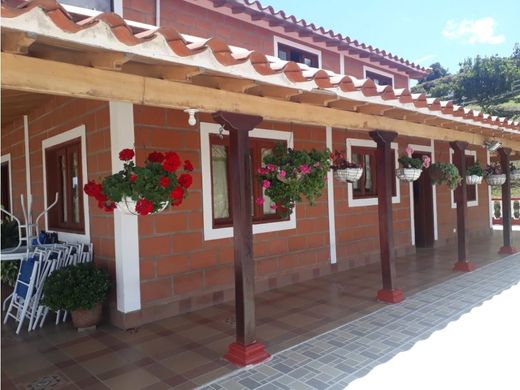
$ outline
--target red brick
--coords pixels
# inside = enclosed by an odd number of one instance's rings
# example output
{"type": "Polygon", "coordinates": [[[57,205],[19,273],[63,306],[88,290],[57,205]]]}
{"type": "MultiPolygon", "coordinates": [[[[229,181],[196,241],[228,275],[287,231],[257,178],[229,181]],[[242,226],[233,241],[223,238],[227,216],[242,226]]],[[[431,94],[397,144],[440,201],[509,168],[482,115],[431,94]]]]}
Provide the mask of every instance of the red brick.
{"type": "Polygon", "coordinates": [[[190,257],[186,255],[175,255],[157,259],[157,272],[159,276],[173,275],[186,272],[190,270],[190,257]]]}
{"type": "Polygon", "coordinates": [[[184,214],[178,214],[167,213],[163,214],[160,214],[154,217],[155,221],[155,230],[157,234],[166,233],[171,233],[178,232],[186,230],[187,226],[187,216],[184,214]]]}
{"type": "Polygon", "coordinates": [[[155,277],[155,264],[153,260],[145,260],[141,259],[140,262],[140,276],[141,280],[144,279],[151,279],[155,277]]]}
{"type": "Polygon", "coordinates": [[[210,287],[219,286],[230,284],[233,280],[233,267],[229,266],[229,267],[216,268],[207,270],[205,272],[205,282],[206,287],[210,287]]]}
{"type": "Polygon", "coordinates": [[[172,235],[173,247],[174,252],[177,253],[189,252],[200,248],[202,244],[202,233],[198,232],[192,233],[179,233],[172,235]]]}
{"type": "Polygon", "coordinates": [[[278,271],[278,259],[264,259],[266,260],[261,260],[256,262],[257,274],[259,275],[263,275],[270,274],[274,273],[278,271]]]}
{"type": "Polygon", "coordinates": [[[217,264],[217,251],[211,249],[207,250],[193,253],[191,256],[191,269],[197,269],[208,268],[217,264]]]}
{"type": "Polygon", "coordinates": [[[140,256],[147,257],[147,256],[170,255],[171,251],[172,238],[168,236],[161,236],[157,237],[140,238],[139,247],[140,245],[140,256]]]}
{"type": "Polygon", "coordinates": [[[172,282],[170,278],[165,278],[141,283],[141,298],[143,302],[153,301],[166,298],[172,296],[172,282]]]}
{"type": "Polygon", "coordinates": [[[202,272],[199,271],[181,275],[175,277],[174,284],[175,294],[185,294],[194,291],[202,289],[202,272]]]}

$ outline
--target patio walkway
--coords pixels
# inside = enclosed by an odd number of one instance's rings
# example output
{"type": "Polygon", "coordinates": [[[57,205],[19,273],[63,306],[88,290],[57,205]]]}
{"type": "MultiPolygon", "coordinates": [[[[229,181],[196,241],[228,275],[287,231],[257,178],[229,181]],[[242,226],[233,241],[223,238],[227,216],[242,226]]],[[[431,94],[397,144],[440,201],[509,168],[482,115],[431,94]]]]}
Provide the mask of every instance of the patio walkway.
{"type": "MultiPolygon", "coordinates": [[[[73,389],[164,389],[168,388],[189,389],[205,385],[228,374],[243,375],[252,371],[239,370],[221,357],[234,339],[234,307],[231,302],[144,326],[135,332],[124,332],[106,324],[93,333],[76,333],[68,323],[58,326],[47,324],[42,330],[18,336],[14,334],[12,323],[2,327],[2,389],[20,388],[43,389],[48,388],[73,389]]],[[[405,342],[407,346],[432,324],[439,325],[441,320],[449,320],[451,312],[440,312],[438,317],[429,310],[425,313],[412,313],[419,303],[417,296],[427,301],[434,298],[430,291],[414,294],[449,279],[455,294],[457,289],[474,289],[485,294],[494,294],[500,288],[492,278],[477,286],[472,286],[473,279],[492,269],[505,267],[511,258],[492,267],[482,267],[501,258],[496,253],[501,243],[501,232],[494,232],[490,239],[481,239],[470,244],[470,258],[480,269],[472,273],[462,275],[451,270],[456,251],[454,247],[445,247],[432,250],[419,250],[416,255],[397,258],[397,285],[404,291],[407,298],[402,304],[389,306],[376,302],[374,296],[380,285],[379,265],[375,264],[282,288],[257,295],[257,337],[266,344],[268,352],[274,354],[312,338],[339,327],[357,326],[360,332],[373,331],[370,335],[379,346],[366,352],[362,362],[368,365],[381,360],[401,343],[401,339],[391,340],[395,345],[382,344],[378,338],[382,334],[373,326],[389,326],[387,319],[383,318],[368,326],[366,314],[383,315],[399,320],[386,312],[400,313],[413,320],[417,327],[405,342]],[[419,315],[428,317],[425,322],[419,315]],[[351,324],[356,319],[361,322],[351,324]]],[[[446,310],[468,310],[477,302],[453,299],[457,295],[435,295],[448,305],[446,310]]],[[[291,362],[299,367],[322,357],[309,349],[309,362],[291,362]]],[[[339,363],[354,368],[358,374],[363,372],[353,361],[344,360],[339,363]]],[[[520,276],[520,270],[509,269],[504,275],[514,277],[520,276]]],[[[275,364],[282,355],[276,355],[269,364],[275,364]]],[[[514,240],[518,241],[520,234],[514,232],[514,240]]],[[[484,296],[474,295],[475,299],[488,299],[484,296]]],[[[353,377],[355,371],[344,371],[353,377]]],[[[248,388],[246,384],[240,384],[241,388],[248,388]]],[[[292,378],[284,372],[281,376],[292,378]]]]}

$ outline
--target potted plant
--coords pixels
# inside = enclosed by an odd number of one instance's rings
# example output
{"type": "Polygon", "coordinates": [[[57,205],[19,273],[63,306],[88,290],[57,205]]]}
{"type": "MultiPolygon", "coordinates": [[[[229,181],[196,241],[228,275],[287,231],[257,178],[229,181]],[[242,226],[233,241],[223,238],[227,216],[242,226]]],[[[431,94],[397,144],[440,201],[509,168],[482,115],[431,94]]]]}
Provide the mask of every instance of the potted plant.
{"type": "Polygon", "coordinates": [[[113,211],[116,207],[123,212],[136,215],[147,215],[165,210],[169,205],[178,206],[188,194],[187,190],[192,185],[192,177],[190,173],[193,169],[192,163],[186,159],[183,164],[176,152],[154,152],[150,153],[143,166],[137,166],[132,160],[135,154],[132,149],[123,149],[119,154],[120,161],[124,161],[124,168],[116,174],[105,177],[100,184],[91,179],[83,188],[87,195],[96,198],[98,206],[108,212],[113,211]],[[184,173],[176,173],[182,169],[184,173]]]}
{"type": "MultiPolygon", "coordinates": [[[[2,297],[6,297],[10,295],[15,285],[18,274],[19,266],[19,260],[13,260],[11,261],[0,261],[0,275],[2,287],[2,297]]],[[[18,224],[15,220],[11,220],[8,216],[1,219],[1,249],[11,248],[16,247],[19,241],[18,232],[18,224]]]]}
{"type": "Polygon", "coordinates": [[[350,162],[346,160],[344,152],[338,152],[337,150],[333,153],[331,153],[330,157],[332,161],[331,168],[334,172],[334,178],[341,182],[354,182],[360,179],[363,172],[363,169],[361,165],[353,162],[350,162]]]}
{"type": "Polygon", "coordinates": [[[106,298],[110,285],[108,273],[105,271],[97,268],[91,263],[79,263],[81,264],[67,266],[57,270],[48,276],[44,283],[42,304],[55,311],[64,310],[71,312],[73,325],[77,328],[87,328],[98,324],[101,320],[102,308],[102,303],[106,298]]]}
{"type": "MultiPolygon", "coordinates": [[[[297,202],[302,201],[303,195],[312,206],[316,198],[320,196],[325,184],[326,175],[330,167],[330,154],[329,150],[322,152],[315,150],[307,151],[288,149],[282,144],[276,144],[272,154],[266,155],[263,160],[264,167],[258,169],[257,174],[265,193],[274,203],[271,207],[277,210],[283,217],[291,214],[297,202]]],[[[257,204],[263,204],[265,200],[261,197],[255,200],[257,204]]]]}
{"type": "Polygon", "coordinates": [[[462,177],[461,177],[457,168],[454,164],[450,163],[433,163],[428,170],[433,184],[447,184],[451,190],[455,189],[462,181],[462,177]]]}
{"type": "Polygon", "coordinates": [[[411,147],[407,147],[398,159],[398,161],[402,166],[396,170],[396,175],[401,181],[410,182],[417,180],[420,176],[423,168],[428,168],[430,165],[430,158],[425,155],[420,158],[413,158],[412,156],[414,151],[411,147]]]}
{"type": "Polygon", "coordinates": [[[485,173],[485,178],[488,185],[493,186],[499,186],[504,184],[506,180],[506,176],[503,172],[500,163],[491,163],[486,166],[485,173]]]}
{"type": "Polygon", "coordinates": [[[481,184],[484,175],[484,171],[479,162],[478,161],[473,165],[469,166],[466,170],[465,178],[466,180],[466,184],[471,185],[481,184]]]}
{"type": "Polygon", "coordinates": [[[520,168],[516,167],[511,161],[510,166],[510,177],[512,181],[519,181],[520,179],[520,168]]]}

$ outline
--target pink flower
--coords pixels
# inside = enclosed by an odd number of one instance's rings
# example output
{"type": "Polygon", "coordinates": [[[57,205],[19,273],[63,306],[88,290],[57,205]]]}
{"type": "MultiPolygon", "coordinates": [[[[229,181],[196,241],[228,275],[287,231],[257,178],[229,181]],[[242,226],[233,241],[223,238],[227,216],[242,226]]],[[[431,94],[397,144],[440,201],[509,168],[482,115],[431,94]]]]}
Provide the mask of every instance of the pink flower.
{"type": "Polygon", "coordinates": [[[267,169],[263,168],[258,168],[257,171],[258,174],[263,175],[269,173],[269,171],[267,169]]]}
{"type": "Polygon", "coordinates": [[[278,175],[283,178],[287,177],[286,176],[286,171],[282,169],[282,170],[279,171],[278,175]]]}
{"type": "Polygon", "coordinates": [[[263,205],[264,203],[264,198],[262,197],[257,197],[255,201],[256,204],[259,205],[263,205]]]}
{"type": "Polygon", "coordinates": [[[405,150],[405,152],[408,157],[412,157],[412,155],[414,151],[414,149],[408,146],[405,150]]]}
{"type": "Polygon", "coordinates": [[[271,209],[275,210],[279,207],[275,204],[271,204],[270,207],[271,209]]]}
{"type": "Polygon", "coordinates": [[[318,168],[318,167],[322,166],[321,165],[319,161],[315,163],[314,164],[313,166],[318,168]]]}
{"type": "Polygon", "coordinates": [[[311,168],[307,165],[305,164],[303,164],[299,166],[299,172],[301,172],[303,174],[309,174],[311,172],[311,168]]]}
{"type": "Polygon", "coordinates": [[[268,180],[263,180],[262,185],[262,186],[264,189],[268,189],[271,185],[271,182],[268,180]]]}
{"type": "Polygon", "coordinates": [[[267,164],[267,169],[272,172],[273,171],[277,170],[276,169],[276,166],[273,164],[267,164]]]}
{"type": "Polygon", "coordinates": [[[424,168],[428,168],[430,166],[431,160],[429,156],[425,155],[422,156],[423,166],[424,168]]]}

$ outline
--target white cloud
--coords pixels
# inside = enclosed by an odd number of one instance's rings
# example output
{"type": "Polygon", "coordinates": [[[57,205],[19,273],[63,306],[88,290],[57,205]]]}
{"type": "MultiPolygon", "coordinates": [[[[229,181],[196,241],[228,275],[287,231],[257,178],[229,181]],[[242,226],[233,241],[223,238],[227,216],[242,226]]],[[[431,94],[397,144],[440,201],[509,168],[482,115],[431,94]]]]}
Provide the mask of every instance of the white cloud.
{"type": "Polygon", "coordinates": [[[484,18],[473,20],[467,20],[465,19],[461,21],[448,20],[445,25],[442,31],[442,35],[447,38],[453,40],[460,40],[464,43],[475,44],[481,43],[482,44],[490,44],[494,45],[499,44],[505,41],[505,36],[502,34],[495,34],[495,20],[491,17],[484,17],[484,18]]]}
{"type": "Polygon", "coordinates": [[[433,59],[438,57],[438,54],[429,54],[424,56],[423,56],[416,59],[413,62],[417,64],[425,63],[425,62],[433,60],[433,59]]]}

